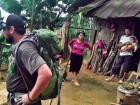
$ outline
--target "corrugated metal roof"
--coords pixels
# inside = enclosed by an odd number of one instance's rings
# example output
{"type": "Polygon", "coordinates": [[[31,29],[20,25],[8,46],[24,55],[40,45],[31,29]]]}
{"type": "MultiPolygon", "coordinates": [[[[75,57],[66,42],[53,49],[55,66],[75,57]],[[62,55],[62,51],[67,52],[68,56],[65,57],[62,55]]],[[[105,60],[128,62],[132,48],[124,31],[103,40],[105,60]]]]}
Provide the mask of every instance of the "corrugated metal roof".
{"type": "Polygon", "coordinates": [[[110,0],[110,1],[99,8],[98,9],[96,8],[97,9],[94,8],[91,10],[87,12],[90,12],[90,14],[92,10],[92,15],[91,13],[89,16],[96,16],[102,18],[108,18],[110,17],[115,18],[119,17],[117,18],[122,17],[135,17],[140,11],[140,0],[110,0]]]}
{"type": "Polygon", "coordinates": [[[77,11],[75,12],[81,12],[82,11],[86,12],[90,10],[92,10],[92,9],[104,4],[106,1],[110,1],[108,0],[94,0],[94,1],[87,5],[83,7],[77,11]]]}
{"type": "Polygon", "coordinates": [[[93,1],[95,0],[76,0],[68,9],[69,14],[70,13],[74,11],[76,11],[80,8],[78,7],[82,7],[92,2],[93,1]]]}

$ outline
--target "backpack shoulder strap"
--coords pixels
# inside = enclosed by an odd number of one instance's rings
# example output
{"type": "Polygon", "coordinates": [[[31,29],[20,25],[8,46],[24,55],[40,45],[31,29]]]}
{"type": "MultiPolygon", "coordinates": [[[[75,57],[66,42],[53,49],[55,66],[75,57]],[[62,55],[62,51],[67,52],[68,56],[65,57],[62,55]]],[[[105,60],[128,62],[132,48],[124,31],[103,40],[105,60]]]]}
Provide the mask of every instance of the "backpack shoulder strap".
{"type": "Polygon", "coordinates": [[[39,52],[39,47],[37,45],[33,40],[29,39],[24,39],[20,42],[19,43],[16,48],[14,52],[15,54],[16,55],[19,48],[21,44],[23,44],[25,42],[32,42],[36,47],[39,52]]]}

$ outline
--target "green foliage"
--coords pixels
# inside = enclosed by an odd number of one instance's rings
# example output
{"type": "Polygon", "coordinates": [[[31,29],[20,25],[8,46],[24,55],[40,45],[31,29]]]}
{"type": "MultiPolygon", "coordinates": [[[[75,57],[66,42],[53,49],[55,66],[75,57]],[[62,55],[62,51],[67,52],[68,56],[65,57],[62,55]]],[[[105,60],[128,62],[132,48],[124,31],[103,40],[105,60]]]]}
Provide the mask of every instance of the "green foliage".
{"type": "Polygon", "coordinates": [[[71,0],[70,3],[71,4],[72,4],[77,0],[71,0]]]}
{"type": "Polygon", "coordinates": [[[10,49],[11,45],[6,45],[5,39],[3,35],[1,35],[0,38],[0,44],[1,48],[3,44],[4,45],[2,53],[2,57],[0,57],[1,60],[2,58],[2,63],[4,64],[8,64],[8,58],[11,54],[11,53],[10,49]]]}
{"type": "Polygon", "coordinates": [[[23,9],[21,5],[20,5],[18,0],[0,0],[0,7],[6,11],[6,12],[13,13],[19,15],[20,15],[20,14],[22,10],[23,9]]]}
{"type": "Polygon", "coordinates": [[[86,51],[84,51],[84,59],[88,57],[87,56],[88,52],[86,51]]]}
{"type": "Polygon", "coordinates": [[[3,35],[0,35],[0,44],[5,43],[5,39],[3,35]]]}
{"type": "Polygon", "coordinates": [[[12,46],[4,46],[2,56],[2,64],[8,64],[9,63],[8,58],[11,54],[10,47],[12,46]]]}
{"type": "Polygon", "coordinates": [[[57,3],[55,2],[58,0],[46,0],[46,1],[49,5],[51,7],[55,7],[57,3]]]}
{"type": "Polygon", "coordinates": [[[64,1],[62,2],[66,4],[68,1],[69,0],[62,0],[64,1]]]}
{"type": "MultiPolygon", "coordinates": [[[[27,25],[27,28],[30,28],[31,32],[34,29],[39,29],[41,26],[41,15],[42,17],[42,28],[46,28],[50,23],[50,21],[54,20],[57,16],[57,14],[60,10],[60,9],[64,8],[64,5],[63,4],[67,4],[68,0],[24,0],[20,0],[20,3],[19,0],[1,0],[0,5],[1,8],[6,11],[10,13],[12,13],[20,15],[25,21],[27,25]],[[64,3],[60,4],[58,4],[59,1],[61,1],[64,3]]],[[[75,3],[75,0],[71,0],[70,3],[71,5],[74,1],[75,3]]]]}
{"type": "Polygon", "coordinates": [[[32,4],[30,0],[20,0],[21,5],[26,12],[30,14],[32,13],[32,5],[31,7],[32,4]]]}

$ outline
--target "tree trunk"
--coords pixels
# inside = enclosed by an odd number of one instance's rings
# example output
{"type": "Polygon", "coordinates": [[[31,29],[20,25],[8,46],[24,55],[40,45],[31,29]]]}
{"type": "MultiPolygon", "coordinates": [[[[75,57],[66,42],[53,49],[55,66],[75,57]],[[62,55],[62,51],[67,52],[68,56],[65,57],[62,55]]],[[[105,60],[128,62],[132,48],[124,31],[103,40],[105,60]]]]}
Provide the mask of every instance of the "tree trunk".
{"type": "Polygon", "coordinates": [[[52,21],[52,7],[50,7],[50,21],[52,21]]]}
{"type": "Polygon", "coordinates": [[[34,0],[33,1],[32,7],[31,20],[30,30],[32,33],[33,28],[33,24],[34,14],[34,0]]]}
{"type": "Polygon", "coordinates": [[[42,10],[40,10],[41,17],[40,18],[40,27],[42,30],[42,10]]]}

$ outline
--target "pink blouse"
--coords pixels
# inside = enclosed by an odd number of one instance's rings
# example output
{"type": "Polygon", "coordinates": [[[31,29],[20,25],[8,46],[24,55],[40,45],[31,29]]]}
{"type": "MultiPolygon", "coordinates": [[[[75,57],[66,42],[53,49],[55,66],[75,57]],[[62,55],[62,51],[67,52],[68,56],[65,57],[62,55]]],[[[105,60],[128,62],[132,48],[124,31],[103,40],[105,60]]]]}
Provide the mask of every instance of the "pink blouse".
{"type": "Polygon", "coordinates": [[[73,43],[73,48],[72,53],[76,53],[76,54],[84,56],[83,55],[85,54],[83,54],[84,50],[85,46],[86,47],[90,50],[92,49],[90,45],[85,41],[84,41],[80,43],[79,44],[77,40],[79,39],[74,39],[72,40],[68,43],[68,45],[72,45],[73,43]]]}

